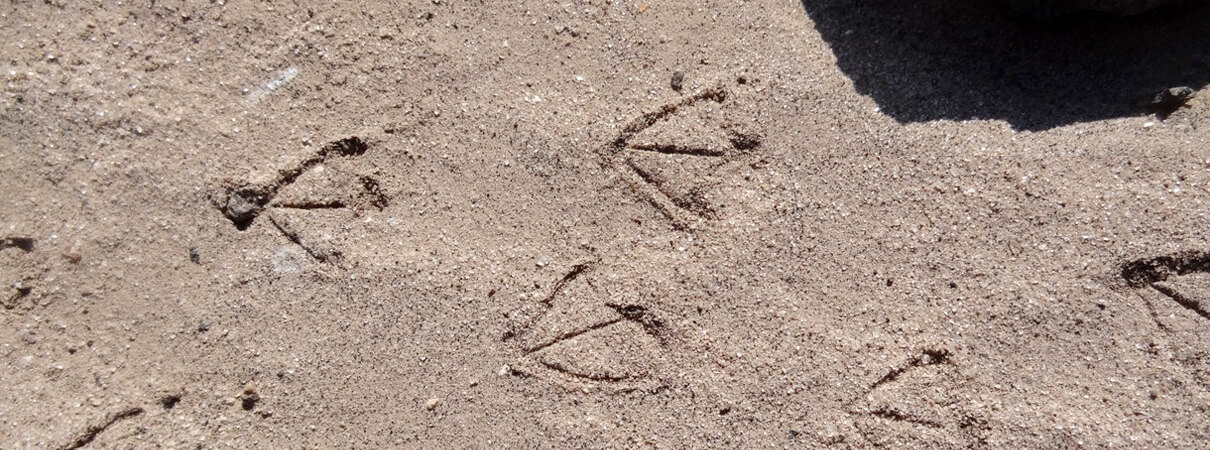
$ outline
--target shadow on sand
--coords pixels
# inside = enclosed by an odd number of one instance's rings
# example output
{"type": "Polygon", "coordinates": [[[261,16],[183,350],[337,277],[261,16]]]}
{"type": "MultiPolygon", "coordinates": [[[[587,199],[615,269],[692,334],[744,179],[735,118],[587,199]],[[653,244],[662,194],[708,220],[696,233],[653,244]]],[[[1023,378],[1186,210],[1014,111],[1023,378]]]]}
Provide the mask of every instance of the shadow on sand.
{"type": "Polygon", "coordinates": [[[901,122],[980,119],[1003,119],[1019,130],[1043,130],[1068,124],[1155,112],[1162,116],[1171,111],[1149,111],[1139,104],[1165,88],[1185,85],[1198,90],[1210,81],[1210,2],[1163,9],[1139,16],[1123,18],[1100,15],[1081,15],[1043,24],[1022,20],[983,0],[801,0],[806,12],[836,55],[841,70],[852,79],[858,91],[873,98],[884,113],[901,122]]]}

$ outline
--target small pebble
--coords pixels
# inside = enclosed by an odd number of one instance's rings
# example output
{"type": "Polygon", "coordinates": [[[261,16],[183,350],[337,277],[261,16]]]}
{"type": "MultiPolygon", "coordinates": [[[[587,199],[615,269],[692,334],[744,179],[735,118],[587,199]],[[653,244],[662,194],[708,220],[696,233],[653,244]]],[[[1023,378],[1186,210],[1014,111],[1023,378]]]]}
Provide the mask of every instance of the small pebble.
{"type": "Polygon", "coordinates": [[[82,255],[78,252],[74,250],[68,250],[63,253],[63,257],[73,264],[78,263],[82,260],[82,255]]]}
{"type": "Polygon", "coordinates": [[[682,90],[683,86],[684,77],[684,73],[680,71],[675,71],[672,75],[670,85],[672,89],[678,92],[682,90]]]}
{"type": "Polygon", "coordinates": [[[431,398],[425,402],[425,406],[426,410],[433,410],[440,404],[440,400],[436,398],[431,398]]]}

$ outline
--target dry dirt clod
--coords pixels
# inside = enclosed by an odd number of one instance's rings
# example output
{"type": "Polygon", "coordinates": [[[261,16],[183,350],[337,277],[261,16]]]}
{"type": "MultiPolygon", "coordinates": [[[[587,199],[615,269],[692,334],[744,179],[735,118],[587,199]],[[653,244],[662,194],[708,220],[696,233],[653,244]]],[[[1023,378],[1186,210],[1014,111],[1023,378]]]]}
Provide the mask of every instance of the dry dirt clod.
{"type": "Polygon", "coordinates": [[[71,249],[63,252],[62,256],[70,262],[70,263],[75,264],[79,263],[82,259],[82,255],[77,250],[71,249]]]}
{"type": "Polygon", "coordinates": [[[250,411],[254,409],[261,398],[254,386],[248,384],[245,388],[241,396],[241,407],[246,411],[250,411]]]}
{"type": "Polygon", "coordinates": [[[173,408],[181,401],[182,397],[182,393],[178,391],[165,394],[159,400],[161,407],[166,410],[169,410],[173,408]]]}

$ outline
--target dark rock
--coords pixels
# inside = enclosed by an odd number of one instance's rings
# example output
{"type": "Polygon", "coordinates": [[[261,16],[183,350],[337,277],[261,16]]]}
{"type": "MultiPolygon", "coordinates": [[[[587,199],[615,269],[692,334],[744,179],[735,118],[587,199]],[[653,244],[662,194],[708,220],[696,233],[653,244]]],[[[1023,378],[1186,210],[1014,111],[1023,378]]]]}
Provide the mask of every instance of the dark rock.
{"type": "Polygon", "coordinates": [[[683,86],[684,77],[684,73],[680,71],[677,71],[672,74],[670,85],[672,89],[678,92],[682,90],[683,86]]]}
{"type": "Polygon", "coordinates": [[[1180,86],[1166,89],[1141,102],[1142,109],[1150,113],[1154,113],[1159,119],[1165,119],[1182,107],[1186,105],[1188,101],[1196,95],[1196,91],[1188,86],[1180,86]]]}
{"type": "Polygon", "coordinates": [[[236,189],[229,189],[225,201],[220,203],[219,206],[224,215],[232,221],[238,229],[242,230],[246,229],[265,207],[271,196],[267,189],[253,186],[236,189]]]}
{"type": "Polygon", "coordinates": [[[228,198],[227,204],[224,212],[234,221],[241,222],[248,221],[258,213],[260,209],[256,202],[250,200],[239,193],[235,193],[228,198]]]}
{"type": "Polygon", "coordinates": [[[1166,89],[1155,95],[1153,99],[1149,102],[1149,106],[1157,108],[1174,109],[1183,105],[1195,96],[1195,92],[1191,87],[1183,86],[1166,89]]]}

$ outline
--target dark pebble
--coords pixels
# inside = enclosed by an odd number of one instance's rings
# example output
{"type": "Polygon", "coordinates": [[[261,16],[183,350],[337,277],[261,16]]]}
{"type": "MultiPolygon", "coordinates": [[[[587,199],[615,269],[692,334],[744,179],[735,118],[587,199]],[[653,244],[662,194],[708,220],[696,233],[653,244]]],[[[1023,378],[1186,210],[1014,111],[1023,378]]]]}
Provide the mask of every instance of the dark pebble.
{"type": "Polygon", "coordinates": [[[32,251],[35,245],[35,240],[31,238],[21,237],[9,237],[7,238],[0,239],[0,250],[11,247],[15,247],[27,252],[32,251]]]}

